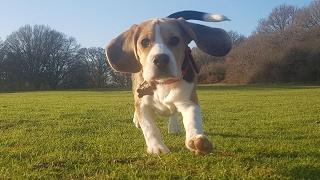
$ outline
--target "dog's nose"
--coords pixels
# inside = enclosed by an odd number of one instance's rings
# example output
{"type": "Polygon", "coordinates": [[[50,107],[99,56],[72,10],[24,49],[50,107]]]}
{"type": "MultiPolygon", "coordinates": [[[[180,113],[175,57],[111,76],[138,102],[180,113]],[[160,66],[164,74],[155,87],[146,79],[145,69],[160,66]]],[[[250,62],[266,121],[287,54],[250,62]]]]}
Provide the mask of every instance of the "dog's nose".
{"type": "Polygon", "coordinates": [[[169,62],[169,56],[166,54],[159,54],[155,56],[153,62],[159,69],[162,69],[166,67],[169,62]]]}

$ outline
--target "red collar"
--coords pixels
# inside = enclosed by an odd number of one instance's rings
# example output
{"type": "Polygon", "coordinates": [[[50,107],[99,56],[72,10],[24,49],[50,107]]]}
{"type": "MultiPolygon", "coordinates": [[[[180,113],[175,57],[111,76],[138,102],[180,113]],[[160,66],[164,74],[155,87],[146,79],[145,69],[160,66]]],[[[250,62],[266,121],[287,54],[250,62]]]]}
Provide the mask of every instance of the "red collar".
{"type": "Polygon", "coordinates": [[[153,82],[154,84],[159,85],[167,85],[175,83],[181,80],[182,79],[169,79],[162,82],[154,81],[153,82]]]}
{"type": "Polygon", "coordinates": [[[186,63],[188,65],[182,66],[182,77],[180,78],[169,79],[162,82],[154,81],[152,82],[157,85],[159,84],[162,85],[167,85],[175,83],[183,79],[186,75],[189,69],[190,68],[191,68],[197,73],[199,73],[199,71],[197,67],[195,62],[191,53],[191,50],[188,46],[185,51],[185,57],[183,65],[184,64],[185,64],[185,61],[188,61],[192,63],[186,63]]]}

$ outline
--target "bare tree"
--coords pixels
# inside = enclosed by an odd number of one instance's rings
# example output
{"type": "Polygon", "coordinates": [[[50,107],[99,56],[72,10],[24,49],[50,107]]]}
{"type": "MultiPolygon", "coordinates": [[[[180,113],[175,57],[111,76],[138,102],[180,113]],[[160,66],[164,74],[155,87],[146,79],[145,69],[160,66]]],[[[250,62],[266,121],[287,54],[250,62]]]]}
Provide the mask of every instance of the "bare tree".
{"type": "Polygon", "coordinates": [[[0,39],[0,70],[2,66],[1,67],[2,64],[1,63],[3,62],[4,58],[4,47],[3,49],[4,44],[1,38],[0,39]]]}
{"type": "Polygon", "coordinates": [[[130,88],[132,83],[131,79],[131,75],[126,73],[113,72],[112,77],[112,87],[125,88],[130,88]]]}
{"type": "Polygon", "coordinates": [[[311,25],[316,26],[320,26],[320,0],[314,0],[310,5],[309,7],[310,11],[310,15],[309,20],[311,25]]]}
{"type": "Polygon", "coordinates": [[[233,48],[234,47],[239,45],[247,39],[245,36],[235,31],[229,31],[228,33],[232,41],[233,48]]]}
{"type": "MultiPolygon", "coordinates": [[[[46,76],[46,80],[48,81],[49,85],[49,87],[55,89],[69,73],[71,65],[75,60],[79,46],[74,38],[68,38],[64,35],[57,32],[53,33],[53,34],[57,33],[56,36],[56,40],[53,36],[53,42],[51,43],[51,47],[47,55],[47,60],[46,60],[44,65],[46,68],[45,72],[46,76]]],[[[50,44],[48,44],[48,47],[50,47],[50,44]]]]}
{"type": "Polygon", "coordinates": [[[282,33],[294,23],[297,12],[298,11],[296,7],[289,5],[287,5],[283,4],[273,9],[271,13],[267,18],[261,19],[258,25],[257,32],[260,33],[282,33]]]}
{"type": "Polygon", "coordinates": [[[90,77],[87,71],[87,67],[86,63],[81,60],[80,58],[76,58],[70,65],[69,63],[68,71],[67,75],[63,78],[63,81],[61,85],[59,85],[59,87],[64,88],[70,88],[74,89],[81,88],[87,88],[91,87],[90,84],[90,77]]]}
{"type": "Polygon", "coordinates": [[[4,85],[5,78],[4,63],[4,57],[5,57],[3,45],[3,41],[1,39],[0,37],[0,91],[1,89],[4,85]]]}
{"type": "Polygon", "coordinates": [[[6,69],[10,72],[8,74],[14,78],[11,79],[21,82],[26,86],[30,86],[37,89],[42,88],[56,88],[61,82],[68,72],[69,65],[74,59],[79,47],[76,40],[46,26],[40,25],[36,25],[32,27],[27,25],[22,27],[17,31],[8,36],[4,44],[7,57],[7,65],[6,69]]]}
{"type": "Polygon", "coordinates": [[[296,25],[298,28],[302,28],[308,30],[314,27],[320,26],[320,0],[313,0],[315,1],[311,2],[309,6],[304,8],[297,14],[297,18],[296,25]]]}
{"type": "Polygon", "coordinates": [[[98,88],[101,88],[106,86],[111,83],[111,69],[105,59],[106,56],[103,48],[83,48],[79,50],[78,55],[79,57],[86,66],[86,69],[88,74],[90,78],[90,82],[91,86],[98,88]]]}

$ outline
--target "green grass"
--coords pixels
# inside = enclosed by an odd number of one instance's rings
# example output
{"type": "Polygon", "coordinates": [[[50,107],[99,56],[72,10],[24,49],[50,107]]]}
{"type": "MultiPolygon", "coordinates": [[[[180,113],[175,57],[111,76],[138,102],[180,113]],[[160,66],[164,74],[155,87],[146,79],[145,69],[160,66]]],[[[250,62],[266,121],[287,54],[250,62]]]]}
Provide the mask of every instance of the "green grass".
{"type": "Polygon", "coordinates": [[[178,135],[171,135],[167,133],[167,121],[162,118],[158,118],[157,122],[161,129],[166,144],[172,152],[168,155],[156,156],[147,155],[142,132],[134,127],[131,119],[133,114],[133,102],[131,92],[127,91],[57,91],[13,93],[0,93],[0,179],[12,177],[17,178],[82,178],[86,177],[99,178],[129,178],[202,179],[268,179],[320,179],[320,87],[312,86],[200,86],[198,93],[203,115],[206,134],[216,146],[214,153],[206,156],[197,156],[188,151],[184,146],[184,134],[178,135]]]}

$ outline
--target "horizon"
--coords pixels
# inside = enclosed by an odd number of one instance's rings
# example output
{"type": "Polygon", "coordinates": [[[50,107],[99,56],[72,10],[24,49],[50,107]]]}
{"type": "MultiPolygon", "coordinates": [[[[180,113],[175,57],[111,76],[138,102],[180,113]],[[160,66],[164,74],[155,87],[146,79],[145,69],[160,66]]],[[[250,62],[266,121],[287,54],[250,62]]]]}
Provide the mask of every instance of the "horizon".
{"type": "Polygon", "coordinates": [[[274,8],[282,4],[294,5],[300,8],[308,5],[313,0],[280,0],[282,1],[273,0],[266,2],[258,2],[253,0],[249,0],[238,2],[223,2],[215,0],[205,0],[200,3],[195,0],[191,0],[186,3],[181,3],[183,0],[172,2],[169,5],[162,2],[152,2],[145,0],[141,0],[132,4],[128,5],[128,1],[122,0],[112,3],[99,0],[93,2],[77,1],[74,0],[66,2],[59,0],[53,2],[37,0],[29,1],[13,0],[9,1],[5,0],[0,2],[3,9],[0,13],[0,18],[1,26],[0,37],[4,42],[6,37],[23,26],[28,24],[32,25],[46,25],[69,36],[74,37],[81,46],[86,47],[104,47],[108,42],[127,29],[133,24],[138,24],[146,20],[156,17],[165,17],[175,12],[183,10],[193,10],[226,15],[231,21],[216,23],[208,23],[193,21],[201,24],[205,24],[212,27],[219,27],[229,31],[235,31],[243,35],[248,36],[254,31],[257,26],[260,19],[267,17],[274,8]],[[248,7],[253,7],[248,12],[248,7]]]}

